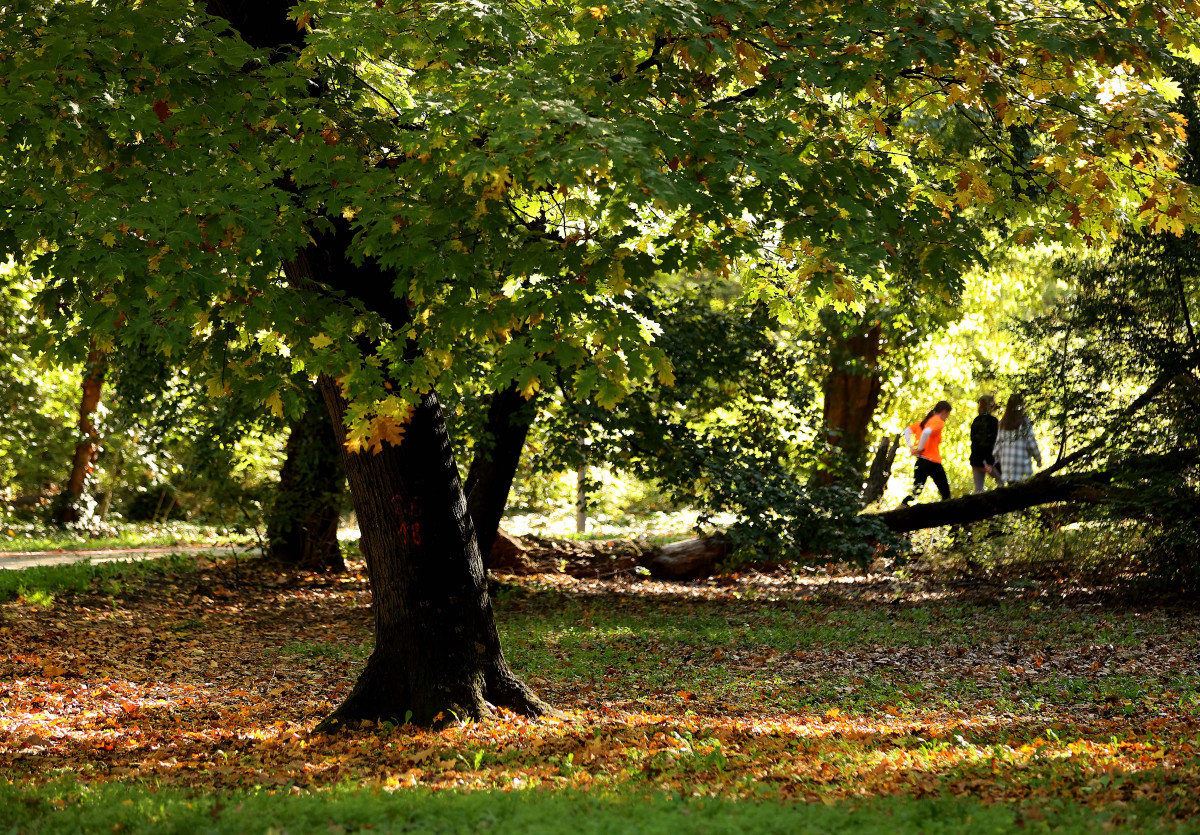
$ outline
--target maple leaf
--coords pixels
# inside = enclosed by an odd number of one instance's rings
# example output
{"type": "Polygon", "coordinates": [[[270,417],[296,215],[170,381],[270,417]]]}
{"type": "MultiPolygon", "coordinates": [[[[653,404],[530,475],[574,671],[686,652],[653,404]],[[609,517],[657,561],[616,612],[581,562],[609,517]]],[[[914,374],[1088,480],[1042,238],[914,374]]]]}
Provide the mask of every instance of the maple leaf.
{"type": "Polygon", "coordinates": [[[385,444],[400,447],[404,437],[404,426],[391,416],[382,415],[374,418],[370,424],[370,433],[366,439],[364,446],[371,450],[373,454],[378,454],[382,451],[385,444]]]}
{"type": "Polygon", "coordinates": [[[152,110],[157,116],[160,122],[164,122],[172,116],[173,112],[168,102],[162,99],[156,99],[152,106],[152,110]]]}

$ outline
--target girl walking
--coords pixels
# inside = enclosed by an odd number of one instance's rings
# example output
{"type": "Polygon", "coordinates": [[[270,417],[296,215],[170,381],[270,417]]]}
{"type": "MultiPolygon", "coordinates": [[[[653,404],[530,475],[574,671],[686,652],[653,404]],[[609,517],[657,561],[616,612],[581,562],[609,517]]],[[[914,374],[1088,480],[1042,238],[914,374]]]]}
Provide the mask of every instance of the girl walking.
{"type": "Polygon", "coordinates": [[[984,490],[987,475],[991,475],[997,482],[1001,481],[999,469],[995,462],[994,449],[998,434],[998,420],[993,414],[997,407],[995,396],[986,394],[978,399],[978,415],[973,421],[970,428],[971,448],[970,456],[974,485],[974,492],[978,493],[984,490]]]}
{"type": "Polygon", "coordinates": [[[943,500],[949,499],[951,494],[947,477],[940,453],[940,444],[946,419],[952,410],[951,404],[944,400],[938,402],[923,420],[914,423],[905,430],[904,441],[911,454],[917,458],[914,474],[914,485],[911,494],[903,500],[902,505],[908,506],[920,492],[928,479],[932,478],[943,500]]]}
{"type": "Polygon", "coordinates": [[[1013,393],[1008,400],[1003,414],[999,421],[994,453],[996,461],[1000,464],[1000,477],[1002,485],[1027,480],[1033,473],[1031,459],[1037,462],[1038,467],[1042,467],[1042,456],[1034,434],[1031,421],[1025,412],[1023,395],[1013,393]]]}

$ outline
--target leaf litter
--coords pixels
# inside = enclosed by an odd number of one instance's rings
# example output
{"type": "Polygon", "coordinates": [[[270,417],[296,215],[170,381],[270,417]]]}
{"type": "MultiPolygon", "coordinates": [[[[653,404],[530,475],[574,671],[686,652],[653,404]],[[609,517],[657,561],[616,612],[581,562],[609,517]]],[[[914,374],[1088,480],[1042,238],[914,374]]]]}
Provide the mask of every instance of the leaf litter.
{"type": "Polygon", "coordinates": [[[1186,608],[1070,603],[1034,599],[973,599],[925,582],[898,590],[895,578],[826,573],[729,576],[711,582],[667,583],[630,577],[586,580],[558,574],[502,577],[495,590],[497,614],[513,664],[564,716],[534,721],[501,712],[495,719],[436,730],[368,724],[339,735],[312,734],[310,729],[345,697],[370,648],[369,594],[361,561],[344,577],[279,572],[263,562],[201,562],[194,571],[137,581],[120,594],[66,594],[46,608],[18,600],[0,608],[0,768],[15,782],[36,784],[66,777],[95,783],[136,780],[195,789],[277,786],[282,791],[306,791],[349,781],[393,791],[409,787],[464,790],[550,787],[834,802],[878,796],[968,796],[994,801],[1066,798],[1085,805],[1152,803],[1181,818],[1200,812],[1200,615],[1186,608]]]}

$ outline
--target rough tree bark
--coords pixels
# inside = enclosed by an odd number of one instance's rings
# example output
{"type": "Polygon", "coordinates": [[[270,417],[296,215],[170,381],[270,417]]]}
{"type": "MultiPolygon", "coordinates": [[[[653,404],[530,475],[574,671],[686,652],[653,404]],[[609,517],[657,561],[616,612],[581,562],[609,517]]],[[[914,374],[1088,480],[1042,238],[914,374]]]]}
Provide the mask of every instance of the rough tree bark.
{"type": "MultiPolygon", "coordinates": [[[[324,376],[319,383],[335,429],[360,526],[373,599],[375,648],[349,697],[317,730],[333,730],[359,719],[428,724],[491,714],[491,706],[502,706],[527,716],[552,712],[509,668],[500,646],[478,548],[448,436],[443,413],[435,393],[424,394],[399,446],[385,445],[379,454],[351,453],[345,448],[345,405],[336,381],[324,376]]],[[[315,234],[314,242],[283,265],[290,282],[309,289],[318,284],[353,296],[395,328],[407,325],[407,304],[392,295],[393,277],[369,259],[355,265],[346,254],[353,237],[348,221],[330,217],[330,231],[315,234]]],[[[275,50],[275,61],[288,59],[287,47],[302,43],[303,35],[287,16],[295,0],[265,0],[258,4],[235,3],[231,0],[206,0],[207,10],[225,17],[249,44],[275,50]]]]}
{"type": "Polygon", "coordinates": [[[886,490],[900,442],[900,435],[895,435],[890,438],[885,435],[881,439],[871,466],[861,497],[861,506],[866,507],[881,498],[886,490]]]}
{"type": "Polygon", "coordinates": [[[816,479],[819,484],[830,484],[848,476],[860,477],[868,448],[867,437],[879,400],[882,384],[878,369],[882,330],[880,323],[856,325],[848,334],[840,317],[825,316],[830,346],[830,370],[823,382],[823,422],[828,446],[837,452],[817,470],[816,479]]]}
{"type": "Polygon", "coordinates": [[[344,572],[346,567],[337,537],[342,500],[344,475],[340,452],[327,407],[320,392],[314,386],[308,393],[303,414],[292,424],[286,445],[286,458],[280,472],[278,492],[267,516],[268,555],[283,564],[300,569],[327,572],[344,572]]]}
{"type": "Polygon", "coordinates": [[[479,550],[486,568],[528,434],[536,414],[535,404],[521,395],[514,383],[505,389],[494,393],[490,402],[483,434],[478,443],[467,476],[465,489],[469,512],[475,529],[479,550]]]}
{"type": "Polygon", "coordinates": [[[98,442],[99,434],[93,416],[99,407],[103,385],[107,370],[107,362],[103,353],[93,348],[89,353],[86,361],[79,412],[79,428],[81,438],[77,445],[73,456],[71,472],[66,487],[55,506],[55,521],[60,524],[76,523],[81,517],[80,503],[99,452],[98,442]]]}
{"type": "MultiPolygon", "coordinates": [[[[322,376],[321,389],[333,423],[359,523],[373,598],[375,649],[349,697],[318,729],[328,730],[355,720],[411,721],[422,724],[489,715],[495,705],[529,716],[551,711],[509,668],[501,649],[474,530],[449,441],[444,415],[434,391],[425,394],[405,429],[400,446],[385,445],[378,454],[348,451],[345,446],[345,405],[336,381],[322,376]]],[[[348,224],[334,220],[335,231],[317,236],[316,243],[284,267],[291,279],[300,283],[316,282],[352,294],[398,328],[407,322],[407,306],[390,295],[391,279],[370,261],[354,266],[345,255],[352,236],[348,224]]]]}
{"type": "Polygon", "coordinates": [[[1048,503],[1074,501],[1105,504],[1120,496],[1126,485],[1148,476],[1175,472],[1200,460],[1200,450],[1186,450],[1162,455],[1144,456],[1104,470],[1058,476],[1043,473],[1029,480],[982,493],[970,494],[952,500],[904,507],[878,514],[867,514],[882,521],[894,532],[900,533],[955,524],[967,524],[1048,503]]]}
{"type": "Polygon", "coordinates": [[[496,704],[531,716],[550,710],[509,668],[503,655],[486,586],[485,575],[449,441],[442,409],[434,392],[426,393],[405,429],[404,441],[398,446],[385,445],[378,454],[345,450],[345,405],[335,381],[323,376],[320,383],[338,436],[360,526],[373,598],[376,646],[348,699],[321,726],[327,729],[347,720],[376,719],[424,723],[489,715],[496,704]]]}

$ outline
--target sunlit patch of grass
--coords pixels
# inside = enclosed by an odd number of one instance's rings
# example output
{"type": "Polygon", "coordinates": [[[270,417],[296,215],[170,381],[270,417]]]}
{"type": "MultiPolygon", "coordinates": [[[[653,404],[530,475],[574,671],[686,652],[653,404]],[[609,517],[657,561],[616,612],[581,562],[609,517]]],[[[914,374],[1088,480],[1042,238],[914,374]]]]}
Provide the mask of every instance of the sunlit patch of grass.
{"type": "Polygon", "coordinates": [[[64,550],[95,550],[192,545],[244,545],[254,541],[254,533],[221,527],[180,522],[156,523],[123,523],[115,534],[95,536],[86,531],[34,525],[0,524],[0,552],[64,550]]]}
{"type": "Polygon", "coordinates": [[[160,558],[96,563],[85,561],[59,565],[0,570],[0,603],[20,597],[28,602],[47,601],[32,605],[51,605],[55,595],[65,593],[83,594],[93,590],[103,595],[113,596],[122,592],[126,584],[172,573],[194,570],[198,561],[194,555],[168,554],[160,558]]]}
{"type": "Polygon", "coordinates": [[[16,592],[18,598],[27,605],[39,608],[48,608],[52,606],[55,599],[53,593],[43,588],[30,589],[24,585],[18,585],[16,592]]]}
{"type": "Polygon", "coordinates": [[[285,645],[280,650],[283,654],[308,659],[326,659],[336,661],[363,661],[370,655],[372,648],[370,641],[353,644],[311,641],[297,641],[285,645]]]}

